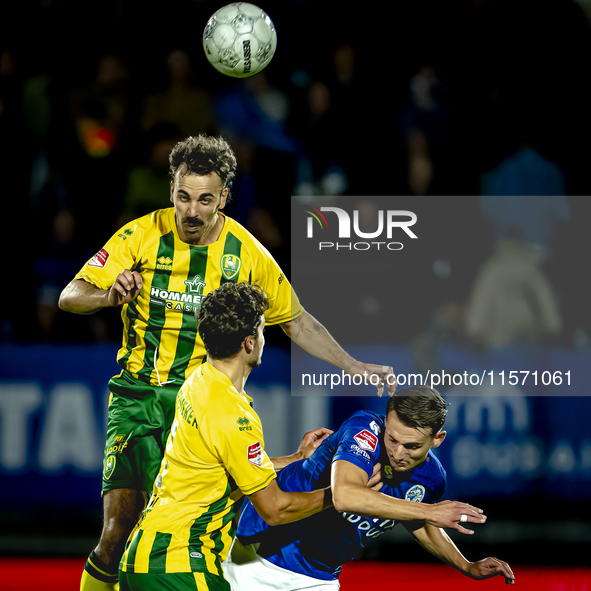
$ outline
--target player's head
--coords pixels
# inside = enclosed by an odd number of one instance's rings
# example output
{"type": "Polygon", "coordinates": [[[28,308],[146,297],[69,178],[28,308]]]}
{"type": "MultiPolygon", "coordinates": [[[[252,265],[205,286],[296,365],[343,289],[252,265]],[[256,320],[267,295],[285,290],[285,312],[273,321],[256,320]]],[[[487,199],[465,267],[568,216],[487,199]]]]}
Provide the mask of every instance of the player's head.
{"type": "Polygon", "coordinates": [[[260,364],[264,343],[263,331],[265,322],[264,313],[269,307],[267,296],[259,286],[246,283],[229,283],[224,284],[204,297],[200,310],[196,316],[199,331],[208,355],[213,359],[219,360],[233,358],[244,348],[247,355],[247,363],[252,369],[260,364]]]}
{"type": "Polygon", "coordinates": [[[172,178],[171,185],[171,200],[175,208],[177,227],[181,240],[193,244],[204,243],[202,238],[209,235],[218,220],[217,212],[224,208],[230,197],[230,190],[236,174],[236,159],[230,146],[224,139],[201,134],[195,137],[191,136],[175,145],[169,156],[170,165],[169,172],[172,178]]]}
{"type": "Polygon", "coordinates": [[[447,405],[437,390],[424,386],[413,386],[396,392],[388,401],[386,419],[386,429],[384,435],[384,443],[392,468],[397,471],[407,471],[422,463],[426,458],[430,448],[439,446],[444,440],[446,432],[442,430],[447,412],[447,405]]]}

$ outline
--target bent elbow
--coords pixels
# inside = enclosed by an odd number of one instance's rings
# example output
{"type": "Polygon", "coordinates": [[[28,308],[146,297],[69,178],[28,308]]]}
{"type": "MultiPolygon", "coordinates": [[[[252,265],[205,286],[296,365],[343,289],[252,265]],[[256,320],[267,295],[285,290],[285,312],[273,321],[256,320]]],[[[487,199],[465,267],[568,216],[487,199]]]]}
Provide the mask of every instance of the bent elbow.
{"type": "Polygon", "coordinates": [[[61,292],[58,302],[58,307],[60,310],[68,312],[69,310],[68,302],[67,298],[64,294],[65,290],[61,292]]]}
{"type": "Polygon", "coordinates": [[[278,513],[274,513],[266,517],[265,520],[269,526],[275,526],[280,525],[284,523],[288,520],[282,519],[282,515],[278,513]]]}
{"type": "Polygon", "coordinates": [[[351,507],[349,501],[348,496],[341,491],[337,492],[334,488],[332,491],[332,500],[333,506],[338,512],[343,513],[341,512],[351,511],[351,507]]]}

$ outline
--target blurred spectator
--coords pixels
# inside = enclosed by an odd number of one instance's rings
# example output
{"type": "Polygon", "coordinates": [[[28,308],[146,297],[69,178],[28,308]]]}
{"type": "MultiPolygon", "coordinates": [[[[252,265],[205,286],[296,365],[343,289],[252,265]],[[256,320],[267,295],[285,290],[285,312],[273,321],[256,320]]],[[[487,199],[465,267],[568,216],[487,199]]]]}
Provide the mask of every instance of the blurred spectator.
{"type": "Polygon", "coordinates": [[[524,346],[548,344],[560,336],[563,326],[557,298],[535,252],[522,240],[506,238],[498,242],[493,254],[482,266],[474,284],[465,310],[465,331],[471,341],[486,348],[500,348],[518,345],[524,346]]]}
{"type": "Polygon", "coordinates": [[[115,54],[108,53],[101,56],[98,61],[95,76],[89,83],[76,86],[72,89],[70,100],[71,112],[73,116],[79,143],[87,154],[94,158],[103,158],[109,156],[120,143],[122,134],[129,117],[130,97],[130,71],[121,58],[115,54]]]}
{"type": "Polygon", "coordinates": [[[175,144],[184,137],[174,125],[166,123],[158,123],[146,134],[144,143],[147,157],[129,171],[126,190],[121,213],[116,224],[119,227],[132,220],[156,210],[170,206],[170,193],[169,156],[175,144]]]}
{"type": "Polygon", "coordinates": [[[74,128],[74,137],[66,141],[62,170],[65,195],[63,201],[75,216],[77,226],[84,231],[80,235],[88,248],[94,249],[105,241],[116,229],[116,218],[120,211],[125,188],[126,168],[130,162],[131,137],[135,131],[131,122],[132,98],[131,70],[117,54],[105,53],[99,56],[93,77],[87,81],[81,80],[71,88],[69,96],[69,115],[74,128]]]}
{"type": "Polygon", "coordinates": [[[442,195],[454,193],[446,181],[454,176],[452,170],[456,168],[457,162],[452,168],[452,163],[457,156],[453,151],[454,120],[456,108],[452,101],[450,88],[439,76],[434,65],[430,63],[422,63],[410,80],[406,104],[401,110],[401,128],[406,139],[408,163],[408,175],[407,179],[409,191],[414,195],[442,195]]]}
{"type": "Polygon", "coordinates": [[[487,181],[486,192],[480,198],[480,205],[483,217],[492,224],[495,241],[501,241],[508,237],[516,237],[536,251],[541,262],[545,262],[552,258],[555,238],[560,225],[571,220],[569,204],[564,194],[564,181],[559,169],[533,151],[524,149],[500,165],[499,173],[495,181],[490,177],[490,185],[487,181]]]}
{"type": "Polygon", "coordinates": [[[114,309],[105,315],[91,315],[81,321],[73,322],[68,314],[59,311],[57,304],[61,291],[90,256],[77,238],[76,221],[71,211],[63,209],[56,213],[52,220],[50,234],[43,252],[37,252],[33,259],[33,271],[35,279],[35,308],[36,330],[27,329],[27,334],[20,333],[21,338],[43,341],[82,341],[103,342],[112,338],[110,325],[118,311],[114,309]]]}
{"type": "Polygon", "coordinates": [[[194,83],[195,76],[188,53],[181,49],[176,49],[167,53],[166,60],[167,82],[165,87],[160,91],[146,97],[140,124],[146,132],[159,123],[166,123],[174,125],[179,131],[182,137],[186,137],[203,133],[216,134],[217,126],[210,102],[210,95],[194,83]]]}

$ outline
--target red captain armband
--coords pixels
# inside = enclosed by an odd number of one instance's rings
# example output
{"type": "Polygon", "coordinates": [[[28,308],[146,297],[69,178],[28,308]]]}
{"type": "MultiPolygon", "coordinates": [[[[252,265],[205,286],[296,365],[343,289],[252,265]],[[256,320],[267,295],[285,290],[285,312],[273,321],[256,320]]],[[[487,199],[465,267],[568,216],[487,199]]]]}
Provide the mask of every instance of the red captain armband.
{"type": "Polygon", "coordinates": [[[108,251],[103,247],[88,263],[88,265],[93,267],[104,268],[107,262],[110,255],[108,251]]]}
{"type": "Polygon", "coordinates": [[[375,451],[378,442],[378,438],[374,434],[367,430],[363,430],[357,434],[353,437],[361,449],[369,451],[375,451]]]}

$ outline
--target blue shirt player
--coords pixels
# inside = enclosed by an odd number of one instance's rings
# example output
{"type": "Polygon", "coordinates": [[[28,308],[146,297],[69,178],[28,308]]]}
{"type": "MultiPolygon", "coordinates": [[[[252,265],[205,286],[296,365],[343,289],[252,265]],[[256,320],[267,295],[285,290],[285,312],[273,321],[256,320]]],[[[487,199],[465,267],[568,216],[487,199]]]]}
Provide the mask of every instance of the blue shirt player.
{"type": "Polygon", "coordinates": [[[283,491],[309,491],[331,486],[334,508],[297,522],[271,527],[260,517],[252,505],[246,500],[239,522],[236,541],[224,569],[233,591],[262,590],[295,590],[333,591],[339,588],[338,579],[342,565],[359,556],[369,542],[401,522],[423,547],[467,576],[479,580],[502,574],[508,584],[515,579],[508,564],[491,557],[475,562],[467,561],[442,528],[453,528],[465,534],[474,533],[462,525],[466,522],[483,523],[486,519],[481,510],[463,503],[449,501],[437,502],[444,493],[446,482],[445,470],[432,451],[444,441],[446,434],[443,427],[447,410],[446,403],[436,390],[423,386],[415,386],[398,391],[388,402],[386,416],[369,411],[358,411],[343,423],[339,430],[326,438],[310,458],[292,463],[279,472],[277,482],[283,491]]]}

